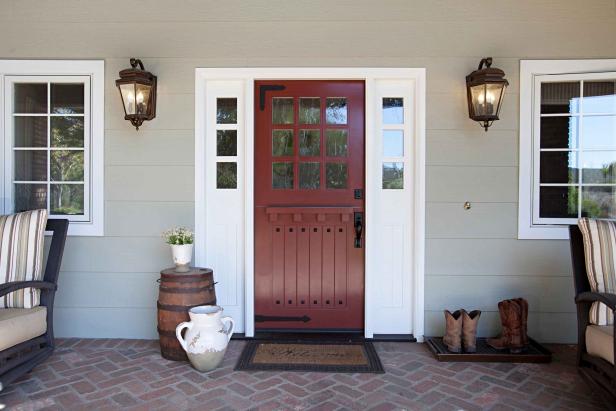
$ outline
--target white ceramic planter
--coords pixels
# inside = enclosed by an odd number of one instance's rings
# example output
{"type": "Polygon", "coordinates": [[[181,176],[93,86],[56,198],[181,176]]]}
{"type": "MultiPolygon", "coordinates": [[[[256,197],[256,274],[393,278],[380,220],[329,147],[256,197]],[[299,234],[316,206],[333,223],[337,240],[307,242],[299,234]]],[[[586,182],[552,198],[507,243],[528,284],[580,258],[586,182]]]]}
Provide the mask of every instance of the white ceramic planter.
{"type": "Polygon", "coordinates": [[[189,359],[194,368],[202,372],[215,369],[222,361],[230,339],[233,333],[234,323],[232,317],[222,317],[223,307],[213,305],[193,307],[189,311],[190,322],[184,322],[178,325],[176,329],[176,336],[182,347],[186,352],[189,359]],[[184,328],[188,329],[184,339],[181,334],[184,328]]]}
{"type": "Polygon", "coordinates": [[[172,254],[174,263],[176,267],[175,272],[188,272],[190,269],[190,265],[192,258],[193,244],[188,244],[184,245],[171,245],[172,254]]]}

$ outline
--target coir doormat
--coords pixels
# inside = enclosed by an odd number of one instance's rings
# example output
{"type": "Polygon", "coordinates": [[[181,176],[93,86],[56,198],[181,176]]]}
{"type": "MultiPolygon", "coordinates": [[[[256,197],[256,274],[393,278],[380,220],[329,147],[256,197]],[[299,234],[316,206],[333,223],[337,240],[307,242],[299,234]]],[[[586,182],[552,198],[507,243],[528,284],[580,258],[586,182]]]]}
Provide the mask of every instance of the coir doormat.
{"type": "Polygon", "coordinates": [[[249,371],[305,371],[351,373],[384,373],[384,369],[373,345],[369,342],[330,342],[308,341],[301,342],[293,341],[270,341],[256,340],[247,342],[234,370],[249,371]]]}

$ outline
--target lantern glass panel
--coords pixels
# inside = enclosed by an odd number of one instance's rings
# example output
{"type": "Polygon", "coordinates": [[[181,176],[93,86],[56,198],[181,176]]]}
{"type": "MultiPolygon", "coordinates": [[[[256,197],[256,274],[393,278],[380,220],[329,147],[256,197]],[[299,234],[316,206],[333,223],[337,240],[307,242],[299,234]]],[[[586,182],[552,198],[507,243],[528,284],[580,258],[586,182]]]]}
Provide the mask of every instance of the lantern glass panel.
{"type": "Polygon", "coordinates": [[[474,86],[471,86],[471,94],[474,113],[477,116],[496,116],[498,113],[498,109],[500,104],[501,96],[504,86],[503,84],[493,83],[488,83],[474,86]]]}
{"type": "Polygon", "coordinates": [[[144,115],[148,113],[148,110],[150,98],[150,94],[151,86],[149,85],[145,85],[137,83],[135,86],[136,90],[135,98],[136,110],[136,114],[140,115],[144,115]]]}
{"type": "Polygon", "coordinates": [[[132,82],[128,84],[120,84],[120,90],[121,94],[126,115],[134,115],[136,111],[135,94],[136,96],[135,90],[135,86],[132,82]]]}

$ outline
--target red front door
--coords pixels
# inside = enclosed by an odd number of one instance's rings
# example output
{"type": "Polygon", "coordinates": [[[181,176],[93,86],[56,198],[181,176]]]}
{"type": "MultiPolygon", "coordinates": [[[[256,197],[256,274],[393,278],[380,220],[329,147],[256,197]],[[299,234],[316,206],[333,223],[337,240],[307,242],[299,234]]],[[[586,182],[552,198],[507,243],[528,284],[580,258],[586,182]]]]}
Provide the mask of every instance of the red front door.
{"type": "Polygon", "coordinates": [[[364,257],[363,230],[364,224],[364,81],[256,81],[255,86],[255,256],[255,325],[262,329],[362,330],[364,322],[364,257]]]}

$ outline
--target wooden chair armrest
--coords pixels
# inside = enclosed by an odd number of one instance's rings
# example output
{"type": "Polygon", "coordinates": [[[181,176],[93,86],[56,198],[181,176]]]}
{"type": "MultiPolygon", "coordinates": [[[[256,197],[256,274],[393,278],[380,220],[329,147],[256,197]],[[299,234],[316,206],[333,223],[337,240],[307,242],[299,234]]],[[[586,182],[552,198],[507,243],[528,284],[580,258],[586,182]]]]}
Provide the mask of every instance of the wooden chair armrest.
{"type": "Polygon", "coordinates": [[[576,304],[598,302],[600,302],[604,304],[614,311],[616,308],[616,294],[607,293],[591,292],[584,292],[577,295],[575,299],[576,304]]]}
{"type": "Polygon", "coordinates": [[[4,296],[10,293],[21,289],[28,288],[35,288],[43,290],[57,291],[57,284],[49,282],[43,281],[21,281],[19,282],[12,282],[0,284],[0,297],[4,296]]]}

